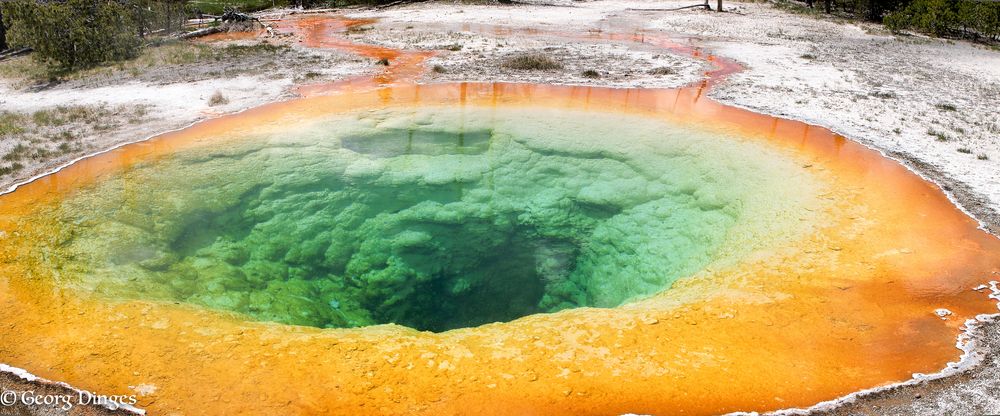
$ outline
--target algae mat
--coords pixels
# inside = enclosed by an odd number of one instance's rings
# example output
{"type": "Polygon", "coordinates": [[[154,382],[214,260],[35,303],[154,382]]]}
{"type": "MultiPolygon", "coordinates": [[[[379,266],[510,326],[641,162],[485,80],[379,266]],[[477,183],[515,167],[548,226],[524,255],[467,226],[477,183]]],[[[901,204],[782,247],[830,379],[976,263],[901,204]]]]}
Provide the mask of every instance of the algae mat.
{"type": "Polygon", "coordinates": [[[712,413],[800,406],[939,369],[960,355],[954,341],[965,318],[997,310],[984,293],[971,290],[997,274],[999,244],[956,208],[935,187],[878,154],[819,128],[744,112],[701,99],[699,88],[651,91],[501,84],[451,84],[395,87],[295,100],[212,121],[90,158],[0,197],[2,258],[1,361],[104,394],[141,394],[138,405],[158,414],[403,414],[517,414],[712,413]]]}

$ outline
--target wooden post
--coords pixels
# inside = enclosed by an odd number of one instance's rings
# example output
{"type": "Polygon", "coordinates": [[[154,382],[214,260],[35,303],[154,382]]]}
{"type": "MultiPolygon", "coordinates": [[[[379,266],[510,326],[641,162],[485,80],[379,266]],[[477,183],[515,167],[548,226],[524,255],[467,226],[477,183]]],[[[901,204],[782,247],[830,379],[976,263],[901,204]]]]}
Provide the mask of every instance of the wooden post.
{"type": "Polygon", "coordinates": [[[722,12],[722,8],[723,0],[718,0],[717,3],[717,12],[722,12]]]}

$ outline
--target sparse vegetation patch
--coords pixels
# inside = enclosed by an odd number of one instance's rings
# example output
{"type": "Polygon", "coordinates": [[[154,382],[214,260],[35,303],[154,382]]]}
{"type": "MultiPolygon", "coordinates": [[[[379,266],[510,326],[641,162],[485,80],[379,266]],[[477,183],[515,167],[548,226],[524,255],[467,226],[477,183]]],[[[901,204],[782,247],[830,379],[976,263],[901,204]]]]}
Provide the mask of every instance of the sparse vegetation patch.
{"type": "Polygon", "coordinates": [[[563,68],[562,64],[545,55],[537,53],[529,53],[527,54],[522,54],[509,57],[503,61],[503,66],[510,69],[519,70],[536,70],[540,71],[551,70],[557,70],[563,68]]]}
{"type": "Polygon", "coordinates": [[[931,129],[927,130],[927,135],[934,136],[938,142],[946,142],[950,140],[950,139],[945,133],[941,132],[931,129]]]}
{"type": "MultiPolygon", "coordinates": [[[[195,71],[186,71],[176,67],[199,64],[207,68],[211,65],[219,66],[221,72],[216,74],[235,75],[253,71],[292,51],[290,47],[262,42],[251,44],[232,44],[220,47],[187,41],[168,41],[156,46],[144,48],[137,58],[125,61],[69,72],[53,72],[43,64],[27,56],[0,61],[0,77],[14,81],[16,86],[23,86],[48,82],[57,79],[65,82],[72,81],[113,80],[116,84],[124,79],[145,77],[154,78],[160,73],[168,72],[184,74],[194,79],[198,78],[199,73],[195,71]],[[230,65],[237,62],[241,65],[230,65]]],[[[297,58],[308,59],[308,57],[292,56],[297,58]]]]}
{"type": "Polygon", "coordinates": [[[83,148],[77,139],[82,136],[110,130],[121,125],[125,122],[134,123],[146,121],[149,110],[146,106],[117,107],[72,105],[47,108],[30,113],[7,111],[0,111],[0,176],[15,174],[23,169],[27,160],[43,160],[78,151],[83,148]]]}

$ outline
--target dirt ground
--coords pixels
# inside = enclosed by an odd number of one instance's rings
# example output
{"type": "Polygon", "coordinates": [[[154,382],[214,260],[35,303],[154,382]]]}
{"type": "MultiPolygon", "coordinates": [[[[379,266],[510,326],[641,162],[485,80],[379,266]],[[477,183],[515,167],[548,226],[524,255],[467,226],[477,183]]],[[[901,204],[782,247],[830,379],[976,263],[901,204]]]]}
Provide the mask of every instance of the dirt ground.
{"type": "MultiPolygon", "coordinates": [[[[942,186],[956,202],[996,234],[1000,228],[1000,90],[1000,52],[981,45],[916,36],[894,36],[873,25],[791,13],[765,3],[727,3],[727,14],[698,10],[654,12],[635,9],[676,7],[689,2],[608,0],[583,2],[558,0],[554,5],[487,6],[434,2],[382,10],[351,10],[350,16],[378,18],[379,22],[351,32],[346,36],[357,42],[400,48],[437,51],[426,63],[429,70],[419,82],[472,81],[531,82],[652,88],[678,87],[702,80],[707,66],[704,60],[672,52],[653,40],[672,39],[678,47],[693,48],[740,62],[745,68],[711,89],[710,96],[725,103],[821,125],[877,149],[942,186]],[[558,63],[558,69],[518,70],[507,63],[522,55],[542,55],[558,63]]],[[[0,187],[5,188],[84,155],[182,127],[202,119],[292,97],[295,86],[362,75],[376,71],[374,61],[338,51],[306,49],[289,36],[265,40],[277,47],[195,53],[195,58],[164,53],[160,58],[169,65],[102,70],[58,84],[28,82],[0,68],[0,110],[32,118],[37,135],[0,136],[0,154],[9,154],[18,144],[45,145],[48,153],[20,157],[22,169],[0,176],[0,187]],[[58,106],[80,106],[115,113],[99,123],[85,117],[57,125],[38,121],[33,114],[58,106]],[[60,150],[55,136],[72,130],[75,146],[60,150]],[[228,102],[209,106],[214,91],[221,91],[228,102]]],[[[950,376],[866,393],[806,410],[786,410],[778,414],[955,414],[1000,413],[1000,323],[988,322],[976,330],[971,356],[979,361],[950,376]]],[[[254,47],[259,38],[199,46],[220,49],[232,44],[254,47]]]]}

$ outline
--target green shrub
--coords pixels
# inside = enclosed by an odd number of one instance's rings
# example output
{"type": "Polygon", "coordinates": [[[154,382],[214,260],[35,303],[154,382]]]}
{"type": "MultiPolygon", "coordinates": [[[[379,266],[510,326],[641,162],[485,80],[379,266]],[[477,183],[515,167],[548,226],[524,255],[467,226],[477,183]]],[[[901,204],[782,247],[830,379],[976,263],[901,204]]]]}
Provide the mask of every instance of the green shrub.
{"type": "Polygon", "coordinates": [[[8,28],[8,40],[12,45],[27,46],[34,49],[34,56],[56,70],[69,71],[94,66],[103,62],[127,59],[137,56],[141,44],[134,15],[128,6],[114,2],[98,0],[68,0],[64,2],[39,3],[32,0],[13,0],[3,2],[3,19],[8,28]]]}
{"type": "Polygon", "coordinates": [[[1000,40],[1000,2],[959,1],[957,15],[963,31],[968,32],[994,40],[1000,40]]]}
{"type": "Polygon", "coordinates": [[[939,36],[945,35],[955,23],[957,18],[948,0],[915,0],[905,8],[886,17],[885,21],[890,30],[897,31],[909,28],[939,36]]]}
{"type": "Polygon", "coordinates": [[[993,2],[970,0],[913,0],[904,8],[886,16],[884,22],[891,31],[896,32],[906,29],[910,29],[938,36],[957,35],[973,38],[983,37],[995,40],[1000,39],[1000,2],[993,2]]]}

